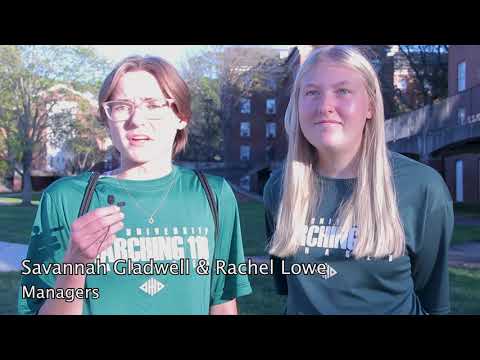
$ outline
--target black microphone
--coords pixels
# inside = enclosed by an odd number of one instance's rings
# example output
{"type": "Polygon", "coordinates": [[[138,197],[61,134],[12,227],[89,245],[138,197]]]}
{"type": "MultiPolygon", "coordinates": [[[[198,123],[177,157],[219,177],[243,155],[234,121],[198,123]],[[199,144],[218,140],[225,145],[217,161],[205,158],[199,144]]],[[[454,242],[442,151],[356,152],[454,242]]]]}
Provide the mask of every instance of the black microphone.
{"type": "MultiPolygon", "coordinates": [[[[107,200],[108,204],[110,205],[114,205],[115,203],[115,199],[114,195],[108,195],[107,200]]],[[[122,202],[118,202],[116,205],[119,207],[123,207],[127,204],[123,201],[122,202]]]]}

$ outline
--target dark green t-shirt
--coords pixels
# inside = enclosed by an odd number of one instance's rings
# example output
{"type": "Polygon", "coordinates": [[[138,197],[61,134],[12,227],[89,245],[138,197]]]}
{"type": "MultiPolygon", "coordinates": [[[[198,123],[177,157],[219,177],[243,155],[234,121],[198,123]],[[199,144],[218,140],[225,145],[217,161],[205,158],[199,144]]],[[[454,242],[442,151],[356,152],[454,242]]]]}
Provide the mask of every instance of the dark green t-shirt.
{"type": "MultiPolygon", "coordinates": [[[[392,151],[390,155],[398,205],[406,236],[406,255],[395,259],[355,259],[350,255],[356,243],[357,231],[361,231],[361,223],[351,229],[345,239],[338,236],[334,215],[341,201],[350,196],[355,185],[356,179],[334,179],[323,177],[319,179],[324,185],[323,200],[315,217],[306,224],[301,247],[295,255],[284,259],[283,269],[279,258],[275,258],[274,275],[278,291],[282,294],[287,294],[287,314],[442,314],[449,313],[448,249],[452,234],[454,221],[451,196],[441,176],[433,169],[392,151]],[[304,274],[297,264],[317,264],[317,273],[304,274]]],[[[281,187],[281,172],[274,172],[265,186],[264,195],[268,240],[274,232],[281,187]]]]}
{"type": "MultiPolygon", "coordinates": [[[[244,262],[244,256],[237,203],[231,188],[223,178],[206,175],[217,201],[219,212],[219,236],[215,243],[214,235],[215,231],[213,217],[206,195],[196,174],[190,170],[174,166],[171,174],[158,179],[141,181],[131,180],[119,180],[107,176],[99,178],[89,210],[108,205],[108,196],[113,195],[116,202],[124,201],[124,228],[116,234],[118,239],[97,257],[100,264],[98,273],[87,275],[85,288],[98,289],[98,298],[94,298],[93,293],[84,301],[83,314],[208,314],[210,306],[252,293],[247,276],[218,274],[212,270],[213,259],[236,265],[244,262]],[[149,216],[159,207],[152,225],[148,221],[149,216]],[[141,268],[128,267],[127,263],[149,265],[141,268]],[[207,261],[208,266],[199,267],[202,259],[207,261]],[[153,264],[165,264],[163,268],[155,268],[153,264]],[[128,275],[119,274],[130,270],[128,275]],[[169,188],[168,196],[163,197],[169,188]]],[[[28,267],[34,270],[34,264],[61,264],[70,240],[70,226],[77,217],[90,172],[78,176],[60,179],[48,187],[44,192],[36,215],[27,257],[31,262],[28,267]]],[[[32,298],[32,292],[22,293],[23,288],[54,288],[56,275],[44,271],[40,274],[23,275],[19,292],[18,311],[22,314],[33,314],[37,312],[45,300],[32,298]],[[31,298],[24,298],[27,293],[31,298]]]]}

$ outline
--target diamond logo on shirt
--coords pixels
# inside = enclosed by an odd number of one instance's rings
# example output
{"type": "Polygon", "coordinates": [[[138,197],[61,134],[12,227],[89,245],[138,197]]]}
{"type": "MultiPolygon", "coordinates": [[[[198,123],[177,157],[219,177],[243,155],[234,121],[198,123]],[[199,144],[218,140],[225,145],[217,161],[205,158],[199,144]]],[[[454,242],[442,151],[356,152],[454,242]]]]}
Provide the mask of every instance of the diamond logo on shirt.
{"type": "Polygon", "coordinates": [[[146,293],[151,296],[153,296],[156,294],[165,287],[165,285],[159,281],[153,278],[151,278],[141,285],[139,288],[146,293]]]}
{"type": "Polygon", "coordinates": [[[322,278],[324,279],[328,279],[336,275],[337,273],[337,271],[332,267],[329,264],[325,263],[326,267],[326,271],[325,275],[321,275],[322,278]]]}

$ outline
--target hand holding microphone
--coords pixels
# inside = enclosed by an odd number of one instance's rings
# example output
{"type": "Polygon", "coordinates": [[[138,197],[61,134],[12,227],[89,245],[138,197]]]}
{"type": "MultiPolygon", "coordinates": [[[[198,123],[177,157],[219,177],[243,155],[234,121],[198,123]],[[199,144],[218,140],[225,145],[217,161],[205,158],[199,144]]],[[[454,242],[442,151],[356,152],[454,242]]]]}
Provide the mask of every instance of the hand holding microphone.
{"type": "Polygon", "coordinates": [[[124,227],[123,221],[125,215],[121,211],[121,207],[125,206],[125,202],[119,202],[115,205],[115,199],[113,195],[108,195],[107,202],[110,206],[96,209],[91,211],[75,220],[71,227],[71,239],[70,246],[65,257],[69,263],[85,263],[92,262],[102,251],[110,246],[116,238],[115,234],[124,227]],[[93,245],[98,244],[98,246],[93,245]]]}

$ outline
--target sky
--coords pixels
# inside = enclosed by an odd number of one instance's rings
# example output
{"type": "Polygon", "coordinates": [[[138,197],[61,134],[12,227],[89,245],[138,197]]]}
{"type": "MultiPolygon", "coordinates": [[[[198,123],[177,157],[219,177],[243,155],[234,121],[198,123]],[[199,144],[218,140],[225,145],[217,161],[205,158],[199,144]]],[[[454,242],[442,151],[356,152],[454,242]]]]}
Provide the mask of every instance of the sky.
{"type": "MultiPolygon", "coordinates": [[[[179,66],[184,58],[189,55],[192,55],[208,46],[209,45],[89,45],[97,51],[99,55],[103,56],[115,63],[127,56],[136,54],[137,55],[156,55],[164,58],[175,66],[179,66]]],[[[285,49],[289,47],[289,45],[264,45],[268,46],[285,49]]]]}

